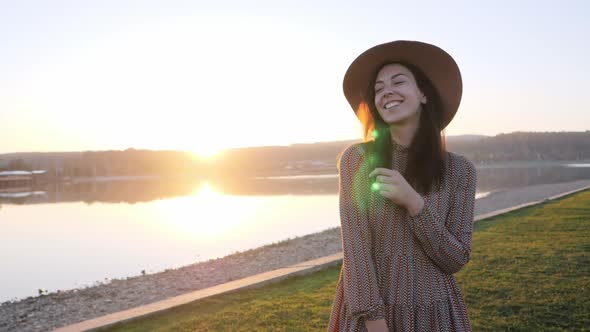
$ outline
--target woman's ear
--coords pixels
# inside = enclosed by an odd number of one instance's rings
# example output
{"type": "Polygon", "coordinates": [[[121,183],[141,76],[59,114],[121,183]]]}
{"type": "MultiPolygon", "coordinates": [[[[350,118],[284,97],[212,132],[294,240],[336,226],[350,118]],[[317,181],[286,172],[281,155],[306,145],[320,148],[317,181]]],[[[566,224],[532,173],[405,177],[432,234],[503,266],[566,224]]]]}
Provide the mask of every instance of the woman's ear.
{"type": "Polygon", "coordinates": [[[421,99],[421,103],[425,104],[427,103],[427,99],[425,95],[423,94],[421,99]]]}

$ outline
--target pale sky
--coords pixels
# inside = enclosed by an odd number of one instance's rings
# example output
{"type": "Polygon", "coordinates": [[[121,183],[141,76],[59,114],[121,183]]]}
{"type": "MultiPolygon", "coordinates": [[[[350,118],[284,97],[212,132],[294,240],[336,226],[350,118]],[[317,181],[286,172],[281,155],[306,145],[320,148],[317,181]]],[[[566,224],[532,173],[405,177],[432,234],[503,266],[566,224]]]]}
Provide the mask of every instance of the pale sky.
{"type": "Polygon", "coordinates": [[[418,40],[438,45],[452,55],[461,69],[464,87],[461,105],[453,121],[446,129],[447,135],[474,134],[492,135],[517,131],[582,131],[590,129],[588,90],[590,86],[589,5],[584,1],[489,1],[487,5],[472,1],[200,1],[0,1],[0,152],[101,150],[134,148],[187,150],[204,153],[212,149],[247,146],[276,145],[361,138],[361,127],[342,93],[342,78],[348,66],[357,55],[373,45],[397,39],[418,40]]]}

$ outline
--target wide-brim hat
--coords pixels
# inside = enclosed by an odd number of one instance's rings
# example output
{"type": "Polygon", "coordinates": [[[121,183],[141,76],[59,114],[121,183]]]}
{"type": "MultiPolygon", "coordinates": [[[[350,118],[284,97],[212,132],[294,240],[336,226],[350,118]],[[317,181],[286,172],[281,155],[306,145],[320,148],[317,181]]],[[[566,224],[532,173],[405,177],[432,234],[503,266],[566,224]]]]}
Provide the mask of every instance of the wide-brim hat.
{"type": "Polygon", "coordinates": [[[371,47],[358,56],[351,64],[345,74],[343,82],[343,88],[346,99],[358,117],[359,106],[364,100],[364,95],[376,73],[383,65],[393,62],[403,62],[412,64],[421,70],[430,81],[438,93],[441,101],[442,113],[440,130],[444,129],[452,120],[459,107],[462,95],[462,80],[459,68],[454,59],[445,51],[434,45],[418,41],[402,40],[397,40],[371,47]]]}

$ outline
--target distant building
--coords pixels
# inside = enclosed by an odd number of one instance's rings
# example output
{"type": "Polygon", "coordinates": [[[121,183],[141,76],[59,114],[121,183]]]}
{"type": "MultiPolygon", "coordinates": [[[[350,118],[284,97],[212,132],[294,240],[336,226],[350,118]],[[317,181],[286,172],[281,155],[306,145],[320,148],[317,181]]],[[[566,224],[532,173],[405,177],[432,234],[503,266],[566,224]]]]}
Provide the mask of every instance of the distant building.
{"type": "Polygon", "coordinates": [[[47,170],[22,171],[24,170],[13,170],[11,171],[0,171],[0,189],[9,190],[27,189],[31,187],[35,184],[45,182],[47,179],[47,170]]]}

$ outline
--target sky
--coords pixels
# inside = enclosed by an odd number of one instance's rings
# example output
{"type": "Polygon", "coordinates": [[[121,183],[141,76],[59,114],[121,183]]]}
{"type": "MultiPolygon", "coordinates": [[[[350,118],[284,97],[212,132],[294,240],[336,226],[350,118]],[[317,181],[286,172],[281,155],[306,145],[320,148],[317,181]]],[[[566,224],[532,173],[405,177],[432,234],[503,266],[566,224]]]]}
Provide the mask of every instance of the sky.
{"type": "Polygon", "coordinates": [[[226,148],[361,139],[361,126],[341,91],[344,73],[356,56],[373,45],[399,39],[416,40],[434,44],[449,52],[458,64],[463,77],[463,96],[459,110],[446,129],[446,135],[480,134],[489,135],[519,131],[582,131],[590,129],[589,103],[586,90],[590,85],[590,47],[587,39],[590,32],[590,5],[585,1],[380,1],[222,1],[128,1],[14,1],[0,0],[0,153],[39,151],[77,151],[122,149],[185,150],[204,155],[226,148]]]}

